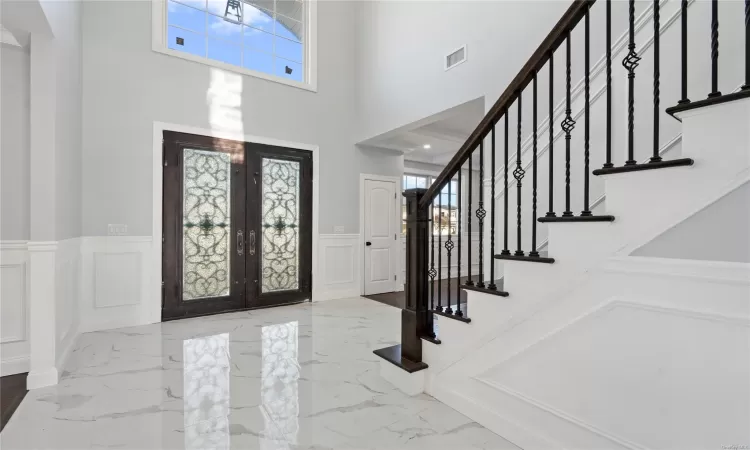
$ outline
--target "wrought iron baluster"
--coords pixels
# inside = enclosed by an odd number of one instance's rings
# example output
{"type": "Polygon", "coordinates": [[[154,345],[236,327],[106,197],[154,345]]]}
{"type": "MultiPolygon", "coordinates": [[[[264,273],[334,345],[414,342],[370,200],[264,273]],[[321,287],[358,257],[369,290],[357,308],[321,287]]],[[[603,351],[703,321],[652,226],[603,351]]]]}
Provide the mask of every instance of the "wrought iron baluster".
{"type": "Polygon", "coordinates": [[[478,281],[476,287],[485,288],[483,265],[483,242],[484,237],[483,232],[484,230],[483,225],[486,212],[484,208],[484,160],[484,147],[483,140],[481,140],[479,150],[480,150],[479,161],[479,195],[478,208],[476,211],[476,216],[478,220],[479,234],[479,246],[478,250],[479,260],[479,268],[478,281]]]}
{"type": "Polygon", "coordinates": [[[554,178],[553,174],[554,170],[554,155],[553,151],[554,133],[554,52],[550,52],[549,57],[549,96],[548,100],[549,106],[549,119],[548,123],[549,133],[549,147],[548,151],[549,155],[549,184],[548,188],[549,192],[549,210],[544,217],[556,217],[556,213],[554,211],[554,178]]]}
{"type": "Polygon", "coordinates": [[[509,171],[508,167],[509,161],[509,115],[507,110],[505,111],[504,142],[504,217],[504,247],[500,254],[505,255],[510,255],[508,235],[508,223],[509,203],[508,199],[509,193],[508,191],[509,187],[509,179],[508,181],[509,171]]]}
{"type": "Polygon", "coordinates": [[[634,91],[635,69],[641,59],[637,54],[635,50],[635,0],[629,0],[629,36],[628,53],[621,64],[628,70],[628,159],[624,165],[635,165],[637,162],[634,157],[634,107],[635,95],[634,91]]]}
{"type": "Polygon", "coordinates": [[[460,167],[458,172],[457,205],[457,231],[458,241],[457,270],[456,295],[456,308],[455,315],[459,317],[463,316],[461,309],[461,270],[462,248],[462,227],[461,223],[462,217],[461,206],[462,174],[462,170],[460,167]]]}
{"type": "Polygon", "coordinates": [[[452,240],[451,227],[451,193],[452,179],[448,181],[448,193],[447,230],[448,232],[445,247],[447,254],[447,306],[444,312],[451,315],[453,311],[451,307],[451,267],[452,251],[454,247],[454,244],[452,240]]]}
{"type": "Polygon", "coordinates": [[[514,254],[516,256],[524,256],[524,252],[522,249],[522,230],[521,232],[522,220],[521,216],[522,212],[522,182],[525,172],[522,166],[521,154],[522,148],[522,91],[519,91],[517,99],[518,112],[517,131],[517,147],[516,168],[513,173],[514,177],[517,182],[517,249],[514,254]]]}
{"type": "Polygon", "coordinates": [[[495,158],[496,143],[495,136],[495,124],[492,125],[491,150],[491,203],[490,216],[491,220],[490,251],[490,270],[489,283],[487,286],[488,289],[494,290],[498,289],[495,283],[495,273],[494,269],[495,265],[494,261],[495,249],[495,217],[496,213],[495,206],[495,169],[496,171],[495,158]]]}
{"type": "Polygon", "coordinates": [[[438,246],[432,250],[438,252],[438,259],[437,276],[438,280],[437,287],[437,297],[438,299],[436,309],[441,312],[443,311],[442,304],[442,228],[443,220],[442,216],[443,212],[443,204],[442,193],[438,193],[438,246]]]}
{"type": "Polygon", "coordinates": [[[467,228],[468,242],[467,253],[468,251],[467,260],[467,267],[468,277],[466,285],[471,286],[475,285],[472,279],[472,238],[471,234],[472,230],[471,224],[472,212],[472,190],[473,168],[473,153],[469,155],[468,174],[468,198],[467,221],[467,228]]]}
{"type": "Polygon", "coordinates": [[[711,4],[712,8],[711,35],[711,69],[712,91],[708,96],[709,98],[718,97],[722,95],[718,88],[718,68],[719,46],[719,32],[718,9],[718,0],[712,0],[711,4]]]}
{"type": "Polygon", "coordinates": [[[653,147],[653,154],[649,161],[652,163],[660,162],[662,159],[659,154],[659,140],[660,118],[660,4],[660,0],[654,0],[653,8],[654,10],[654,69],[653,92],[653,102],[654,106],[653,113],[654,126],[653,147]]]}
{"type": "Polygon", "coordinates": [[[435,223],[434,204],[434,198],[430,206],[431,210],[431,245],[430,249],[431,259],[431,267],[428,273],[430,280],[430,309],[435,309],[435,286],[434,284],[437,273],[435,266],[435,223]]]}
{"type": "Polygon", "coordinates": [[[611,40],[611,0],[606,0],[606,145],[606,160],[602,168],[610,168],[614,167],[612,160],[612,56],[611,49],[612,45],[611,40]]]}
{"type": "Polygon", "coordinates": [[[532,230],[531,249],[529,253],[529,257],[538,257],[539,253],[536,246],[537,236],[537,154],[538,150],[537,145],[537,72],[534,70],[533,79],[533,86],[532,131],[533,144],[532,179],[532,230]]]}
{"type": "Polygon", "coordinates": [[[565,112],[566,116],[561,125],[561,127],[565,133],[566,144],[565,165],[565,200],[566,208],[562,215],[564,217],[573,217],[573,212],[571,211],[570,198],[570,166],[571,144],[571,133],[575,127],[576,121],[572,118],[571,101],[571,49],[570,32],[568,31],[566,35],[566,108],[565,112]]]}
{"type": "Polygon", "coordinates": [[[585,121],[584,126],[584,210],[581,212],[581,216],[592,216],[590,209],[590,147],[590,52],[590,11],[587,7],[584,18],[584,64],[585,68],[584,81],[584,117],[585,121]]]}
{"type": "Polygon", "coordinates": [[[690,103],[688,96],[688,0],[682,0],[681,3],[681,98],[678,102],[678,104],[685,104],[690,103]]]}

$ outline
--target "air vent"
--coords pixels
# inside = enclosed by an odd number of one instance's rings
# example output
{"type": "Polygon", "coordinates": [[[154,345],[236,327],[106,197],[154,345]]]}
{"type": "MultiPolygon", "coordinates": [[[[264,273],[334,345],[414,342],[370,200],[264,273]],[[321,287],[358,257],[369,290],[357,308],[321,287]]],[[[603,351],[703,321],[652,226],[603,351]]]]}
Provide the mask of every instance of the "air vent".
{"type": "Polygon", "coordinates": [[[447,55],[445,59],[445,70],[448,70],[466,61],[467,57],[467,53],[466,44],[458,49],[447,55]]]}

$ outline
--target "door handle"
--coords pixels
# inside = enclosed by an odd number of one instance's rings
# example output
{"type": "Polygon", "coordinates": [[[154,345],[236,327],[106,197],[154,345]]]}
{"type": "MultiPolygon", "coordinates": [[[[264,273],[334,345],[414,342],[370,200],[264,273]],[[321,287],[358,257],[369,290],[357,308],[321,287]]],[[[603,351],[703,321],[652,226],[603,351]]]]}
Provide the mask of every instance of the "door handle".
{"type": "Polygon", "coordinates": [[[248,239],[249,243],[249,249],[248,253],[251,257],[255,255],[255,231],[251,230],[249,233],[248,239]]]}
{"type": "Polygon", "coordinates": [[[364,244],[367,246],[371,246],[373,244],[369,241],[368,241],[364,244]]]}
{"type": "Polygon", "coordinates": [[[239,256],[242,256],[244,252],[244,235],[242,230],[238,230],[237,233],[236,241],[237,253],[239,256]]]}

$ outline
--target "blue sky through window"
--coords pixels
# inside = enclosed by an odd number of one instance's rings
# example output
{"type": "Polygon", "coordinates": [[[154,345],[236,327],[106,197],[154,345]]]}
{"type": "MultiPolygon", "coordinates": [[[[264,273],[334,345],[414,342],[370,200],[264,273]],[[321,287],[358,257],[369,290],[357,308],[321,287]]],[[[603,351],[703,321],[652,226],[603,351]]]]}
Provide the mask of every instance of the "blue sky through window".
{"type": "MultiPolygon", "coordinates": [[[[304,46],[302,42],[302,34],[303,24],[292,18],[277,16],[271,11],[243,2],[243,23],[235,23],[224,18],[227,0],[169,0],[167,11],[168,22],[167,43],[168,48],[202,57],[300,82],[304,82],[304,46]],[[285,23],[294,28],[291,31],[285,23]]],[[[257,3],[273,9],[274,0],[264,0],[257,3]]]]}

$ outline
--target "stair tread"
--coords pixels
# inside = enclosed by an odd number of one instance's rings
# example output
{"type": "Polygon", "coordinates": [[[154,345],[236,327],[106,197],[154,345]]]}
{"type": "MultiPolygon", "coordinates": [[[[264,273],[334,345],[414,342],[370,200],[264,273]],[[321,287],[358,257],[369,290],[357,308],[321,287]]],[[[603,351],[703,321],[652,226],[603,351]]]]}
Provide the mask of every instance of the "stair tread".
{"type": "Polygon", "coordinates": [[[539,256],[532,257],[527,254],[520,256],[512,254],[508,255],[498,254],[494,255],[495,259],[515,261],[519,261],[541,263],[548,263],[546,264],[554,263],[555,259],[548,256],[548,252],[544,252],[539,252],[539,256]]]}
{"type": "Polygon", "coordinates": [[[432,310],[433,313],[445,317],[460,321],[466,323],[470,323],[471,319],[465,316],[458,316],[453,313],[453,314],[445,312],[445,308],[437,309],[437,308],[432,310]]]}
{"type": "Polygon", "coordinates": [[[658,162],[650,162],[639,164],[618,166],[616,167],[596,169],[592,173],[595,175],[604,175],[630,172],[637,171],[651,170],[678,167],[691,166],[694,164],[694,160],[690,158],[680,158],[682,159],[666,160],[658,162]]]}
{"type": "Polygon", "coordinates": [[[503,279],[495,281],[496,287],[495,291],[486,287],[482,288],[475,285],[469,285],[465,284],[461,285],[462,289],[470,290],[498,296],[506,297],[509,296],[508,292],[503,290],[503,283],[504,285],[503,279]]]}
{"type": "Polygon", "coordinates": [[[563,216],[551,217],[541,217],[536,220],[541,223],[571,222],[611,222],[615,220],[615,217],[611,215],[598,215],[582,216],[573,216],[567,217],[563,216]]]}

